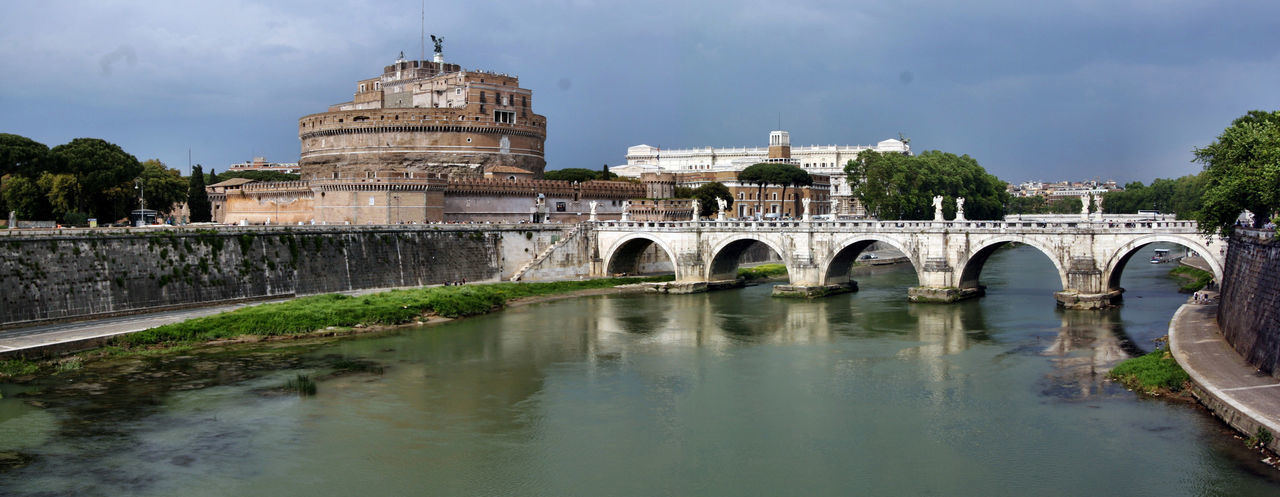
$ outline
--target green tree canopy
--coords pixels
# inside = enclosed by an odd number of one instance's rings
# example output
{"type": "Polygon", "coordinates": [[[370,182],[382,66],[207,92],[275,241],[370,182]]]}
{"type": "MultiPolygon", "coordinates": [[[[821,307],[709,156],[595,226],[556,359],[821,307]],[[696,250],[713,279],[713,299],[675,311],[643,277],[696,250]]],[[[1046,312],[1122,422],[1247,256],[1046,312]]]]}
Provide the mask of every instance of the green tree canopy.
{"type": "Polygon", "coordinates": [[[964,196],[966,219],[1001,219],[1009,197],[1005,189],[1006,183],[988,173],[972,157],[936,151],[927,151],[917,156],[910,156],[894,153],[882,153],[866,150],[844,167],[854,194],[872,215],[881,219],[900,219],[923,220],[933,218],[932,196],[944,195],[944,216],[949,218],[955,215],[955,198],[964,196]]]}
{"type": "Polygon", "coordinates": [[[1115,191],[1104,194],[1103,209],[1110,213],[1136,213],[1140,210],[1157,210],[1163,213],[1175,213],[1179,219],[1194,219],[1202,207],[1206,176],[1203,172],[1196,175],[1189,175],[1174,179],[1155,179],[1149,187],[1140,182],[1127,183],[1123,191],[1115,191]]]}
{"type": "Polygon", "coordinates": [[[710,216],[715,215],[718,211],[718,205],[715,199],[722,198],[727,201],[726,212],[732,207],[733,201],[732,195],[728,188],[723,184],[719,182],[710,182],[695,188],[692,192],[692,196],[699,201],[699,216],[710,216]]]}
{"type": "Polygon", "coordinates": [[[54,168],[49,156],[49,148],[45,145],[25,137],[13,134],[0,133],[0,176],[8,174],[22,175],[30,179],[36,179],[42,173],[54,168]]]}
{"type": "Polygon", "coordinates": [[[582,168],[567,168],[558,170],[546,171],[543,175],[543,179],[565,181],[577,182],[581,183],[586,181],[602,179],[601,176],[602,171],[598,171],[582,168]]]}
{"type": "Polygon", "coordinates": [[[1253,110],[1234,120],[1212,144],[1195,150],[1195,161],[1204,164],[1205,188],[1202,207],[1196,217],[1202,230],[1208,233],[1230,233],[1234,223],[1242,211],[1247,209],[1255,214],[1255,220],[1259,223],[1265,222],[1280,205],[1280,111],[1269,112],[1253,110]]]}
{"type": "Polygon", "coordinates": [[[13,175],[7,177],[0,192],[3,196],[8,207],[17,213],[18,218],[30,220],[49,220],[53,219],[52,207],[49,203],[46,191],[40,188],[36,180],[20,175],[13,175]]]}
{"type": "Polygon", "coordinates": [[[776,172],[775,164],[767,163],[758,163],[747,167],[738,174],[738,180],[743,183],[757,185],[757,191],[756,200],[757,206],[755,210],[758,217],[764,213],[763,204],[763,188],[767,185],[773,184],[781,178],[776,172]]]}
{"type": "Polygon", "coordinates": [[[179,171],[168,167],[157,159],[151,159],[143,162],[143,170],[139,178],[141,186],[144,190],[147,207],[166,214],[171,212],[176,205],[186,201],[188,194],[188,181],[183,179],[179,171]]]}
{"type": "Polygon", "coordinates": [[[64,170],[74,176],[81,193],[77,203],[77,210],[87,213],[101,220],[118,219],[126,216],[129,209],[128,199],[133,188],[132,182],[142,172],[142,166],[135,157],[123,151],[119,146],[100,139],[90,138],[77,138],[66,144],[60,145],[50,150],[50,155],[57,160],[64,170]]]}
{"type": "Polygon", "coordinates": [[[201,165],[198,164],[193,166],[189,181],[187,193],[187,202],[190,213],[190,222],[208,222],[212,221],[212,206],[205,187],[205,177],[201,165]]]}

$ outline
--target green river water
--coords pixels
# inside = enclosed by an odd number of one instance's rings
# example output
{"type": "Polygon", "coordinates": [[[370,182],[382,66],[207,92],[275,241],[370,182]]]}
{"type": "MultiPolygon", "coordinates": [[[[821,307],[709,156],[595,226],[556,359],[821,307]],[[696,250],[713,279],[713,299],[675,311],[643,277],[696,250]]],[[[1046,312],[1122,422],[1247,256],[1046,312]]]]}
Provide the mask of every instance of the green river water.
{"type": "Polygon", "coordinates": [[[1280,495],[1280,477],[1206,411],[1192,404],[1145,399],[1103,379],[1115,360],[1152,348],[1183,301],[1167,265],[1131,264],[1124,274],[1125,306],[1104,312],[1056,311],[1052,293],[1060,287],[1051,262],[1025,246],[992,255],[982,275],[987,297],[954,305],[907,304],[905,293],[916,277],[907,267],[858,276],[861,292],[810,301],[772,299],[769,285],[697,295],[618,295],[580,298],[530,305],[456,322],[306,347],[244,347],[206,356],[179,356],[86,367],[36,384],[0,385],[0,451],[23,461],[0,470],[0,496],[48,495],[253,496],[456,495],[498,496],[1065,495],[1280,495]],[[300,372],[321,378],[314,397],[280,394],[278,387],[300,372]]]}

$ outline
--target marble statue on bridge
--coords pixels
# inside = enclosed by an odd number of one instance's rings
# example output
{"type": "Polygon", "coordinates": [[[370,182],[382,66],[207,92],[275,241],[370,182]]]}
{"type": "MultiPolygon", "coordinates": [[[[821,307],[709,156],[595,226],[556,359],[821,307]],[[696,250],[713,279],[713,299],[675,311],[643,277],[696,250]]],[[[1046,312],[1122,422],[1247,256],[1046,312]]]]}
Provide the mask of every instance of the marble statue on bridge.
{"type": "Polygon", "coordinates": [[[1081,215],[1082,219],[1087,220],[1089,219],[1089,209],[1092,197],[1092,195],[1086,192],[1081,198],[1081,202],[1082,206],[1081,211],[1081,215]]]}
{"type": "Polygon", "coordinates": [[[696,198],[692,200],[692,214],[691,221],[695,222],[699,221],[700,201],[696,198]]]}
{"type": "Polygon", "coordinates": [[[934,207],[935,212],[934,221],[939,222],[945,221],[943,214],[942,207],[944,196],[938,195],[933,197],[932,203],[934,207]]]}
{"type": "Polygon", "coordinates": [[[811,198],[802,198],[801,200],[803,209],[802,221],[810,221],[810,208],[811,198]]]}
{"type": "Polygon", "coordinates": [[[598,221],[597,216],[597,211],[598,201],[593,200],[589,202],[590,210],[589,221],[594,222],[598,221]]]}
{"type": "Polygon", "coordinates": [[[964,205],[965,201],[964,197],[957,197],[956,202],[957,209],[956,214],[955,221],[966,221],[964,214],[964,205]]]}
{"type": "Polygon", "coordinates": [[[622,211],[620,221],[623,222],[629,222],[629,213],[630,201],[625,199],[622,203],[622,211]]]}
{"type": "Polygon", "coordinates": [[[717,221],[725,222],[725,213],[727,206],[727,202],[724,198],[720,197],[715,197],[718,206],[718,210],[717,221]]]}

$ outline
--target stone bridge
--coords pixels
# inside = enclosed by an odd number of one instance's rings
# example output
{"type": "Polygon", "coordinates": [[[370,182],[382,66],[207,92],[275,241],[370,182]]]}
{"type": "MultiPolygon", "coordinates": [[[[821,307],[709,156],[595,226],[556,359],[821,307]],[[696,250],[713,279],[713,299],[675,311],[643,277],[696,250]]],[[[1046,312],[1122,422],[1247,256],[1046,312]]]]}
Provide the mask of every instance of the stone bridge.
{"type": "Polygon", "coordinates": [[[1040,250],[1051,260],[1057,270],[1062,290],[1055,294],[1060,306],[1082,309],[1104,308],[1119,302],[1123,289],[1118,285],[1125,266],[1147,243],[1166,242],[1182,245],[1204,257],[1218,282],[1222,279],[1226,242],[1218,238],[1201,235],[1195,221],[1115,219],[1082,220],[972,221],[882,221],[878,220],[778,221],[596,222],[589,234],[594,253],[592,272],[595,276],[635,271],[641,255],[655,245],[666,254],[674,267],[676,283],[693,292],[717,282],[735,279],[740,254],[754,243],[763,243],[780,256],[788,271],[790,285],[777,285],[774,294],[812,297],[857,289],[849,273],[860,253],[876,241],[902,251],[916,272],[919,286],[909,289],[909,299],[916,302],[949,302],[982,295],[981,271],[989,256],[1006,243],[1019,243],[1040,250]]]}

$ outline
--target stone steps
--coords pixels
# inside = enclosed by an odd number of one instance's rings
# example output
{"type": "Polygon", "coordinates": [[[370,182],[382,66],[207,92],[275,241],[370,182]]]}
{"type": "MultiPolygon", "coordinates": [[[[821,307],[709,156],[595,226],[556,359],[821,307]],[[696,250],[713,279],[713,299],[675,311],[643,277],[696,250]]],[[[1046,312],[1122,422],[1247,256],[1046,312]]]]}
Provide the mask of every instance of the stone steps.
{"type": "Polygon", "coordinates": [[[550,245],[541,252],[535,257],[517,269],[509,279],[509,281],[514,282],[518,281],[530,270],[548,258],[557,249],[571,240],[575,239],[583,230],[585,223],[580,223],[568,231],[561,239],[550,245]]]}

